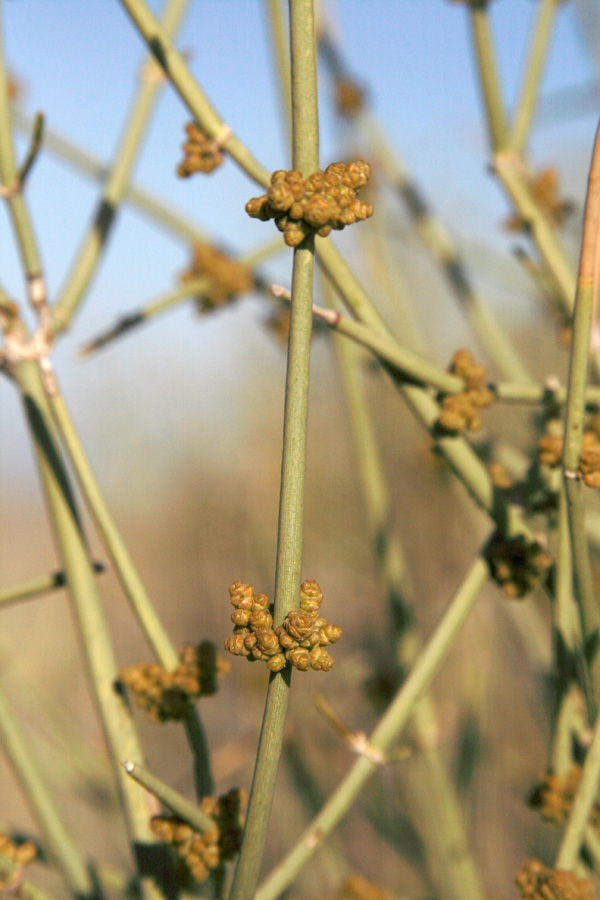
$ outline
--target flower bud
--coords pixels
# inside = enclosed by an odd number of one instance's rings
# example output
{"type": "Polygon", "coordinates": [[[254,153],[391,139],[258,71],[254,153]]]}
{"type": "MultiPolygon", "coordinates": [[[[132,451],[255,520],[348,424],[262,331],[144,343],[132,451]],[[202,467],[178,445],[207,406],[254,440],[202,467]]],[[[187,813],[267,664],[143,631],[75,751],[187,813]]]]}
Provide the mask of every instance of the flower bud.
{"type": "Polygon", "coordinates": [[[308,637],[315,629],[315,619],[311,614],[301,609],[296,609],[289,612],[283,623],[283,626],[288,634],[295,640],[300,641],[308,637]]]}

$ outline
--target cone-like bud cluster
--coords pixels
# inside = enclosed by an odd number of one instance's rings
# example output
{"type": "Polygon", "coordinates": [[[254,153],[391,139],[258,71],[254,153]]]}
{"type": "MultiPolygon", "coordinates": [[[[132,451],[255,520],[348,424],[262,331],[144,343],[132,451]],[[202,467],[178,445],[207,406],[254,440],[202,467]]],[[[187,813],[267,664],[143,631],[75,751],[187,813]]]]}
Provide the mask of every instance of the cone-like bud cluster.
{"type": "Polygon", "coordinates": [[[349,118],[353,117],[363,108],[365,97],[365,93],[362,87],[356,82],[348,78],[338,78],[335,84],[335,104],[338,112],[342,115],[349,118]]]}
{"type": "Polygon", "coordinates": [[[368,181],[371,171],[369,164],[360,160],[349,164],[333,163],[324,171],[318,170],[305,180],[301,172],[280,170],[274,172],[271,177],[271,186],[266,194],[249,200],[245,208],[249,215],[264,221],[274,219],[278,229],[283,232],[285,243],[295,248],[312,232],[324,237],[334,229],[339,230],[357,221],[363,220],[373,215],[373,206],[357,199],[356,194],[368,181]]]}
{"type": "Polygon", "coordinates": [[[346,880],[337,894],[335,900],[393,900],[393,893],[373,883],[357,873],[352,873],[346,880]]]}
{"type": "Polygon", "coordinates": [[[442,394],[437,396],[441,406],[441,411],[438,421],[439,426],[446,431],[455,433],[467,430],[475,431],[480,429],[482,424],[478,409],[491,405],[494,400],[494,395],[487,387],[487,372],[484,366],[476,364],[471,352],[466,349],[459,349],[454,355],[449,368],[449,372],[463,379],[465,383],[465,389],[461,393],[450,395],[442,394]]]}
{"type": "MultiPolygon", "coordinates": [[[[570,814],[573,802],[581,777],[581,766],[574,764],[567,775],[563,776],[548,773],[540,784],[532,792],[529,802],[530,806],[539,810],[543,818],[561,824],[567,821],[570,814]]],[[[600,803],[595,801],[589,820],[591,825],[600,832],[600,803]]]]}
{"type": "MultiPolygon", "coordinates": [[[[16,842],[10,839],[6,834],[0,833],[0,855],[14,863],[17,866],[21,868],[32,862],[37,857],[37,849],[35,844],[31,841],[26,841],[16,842]]],[[[2,885],[0,880],[0,890],[2,885]]]]}
{"type": "Polygon", "coordinates": [[[253,279],[250,270],[242,263],[225,254],[209,244],[198,240],[193,246],[193,256],[190,268],[184,272],[181,278],[182,283],[206,277],[210,282],[210,287],[195,299],[200,311],[212,310],[234,300],[238,296],[251,290],[253,286],[253,279]]]}
{"type": "Polygon", "coordinates": [[[551,558],[538,541],[530,541],[523,534],[512,537],[495,534],[486,547],[486,555],[492,577],[509,598],[521,598],[539,586],[551,564],[551,558]]]}
{"type": "Polygon", "coordinates": [[[215,820],[214,828],[204,832],[197,831],[186,822],[175,816],[156,816],[151,819],[151,829],[158,838],[172,847],[193,881],[204,882],[212,869],[233,858],[240,848],[244,819],[243,815],[246,804],[245,792],[235,788],[218,799],[209,797],[202,798],[200,806],[203,812],[215,820]]]}
{"type": "Polygon", "coordinates": [[[119,680],[132,694],[136,705],[147,712],[150,718],[159,722],[182,719],[198,697],[211,695],[216,692],[218,678],[229,669],[229,664],[218,655],[214,644],[208,640],[196,645],[185,644],[179,652],[179,665],[172,671],[166,671],[157,663],[144,663],[126,667],[120,672],[119,680]]]}
{"type": "Polygon", "coordinates": [[[508,473],[503,465],[498,462],[492,462],[487,466],[492,483],[501,490],[508,490],[514,486],[514,480],[508,473]]]}
{"type": "MultiPolygon", "coordinates": [[[[579,472],[585,484],[593,488],[600,488],[600,416],[596,414],[588,420],[587,426],[582,438],[582,447],[579,462],[579,472]]],[[[563,452],[563,427],[561,421],[553,419],[546,424],[546,434],[538,441],[538,455],[540,463],[553,467],[557,467],[561,464],[563,452]]]]}
{"type": "MultiPolygon", "coordinates": [[[[571,202],[563,200],[560,196],[559,180],[557,170],[553,168],[546,168],[526,179],[532,197],[537,205],[554,225],[560,227],[564,222],[568,214],[572,212],[574,206],[571,202]]],[[[505,227],[512,231],[521,231],[527,229],[527,222],[517,213],[507,221],[505,227]]]]}
{"type": "Polygon", "coordinates": [[[545,866],[538,860],[530,859],[524,865],[517,875],[515,880],[517,885],[520,889],[523,900],[594,900],[594,893],[592,883],[588,880],[579,879],[572,871],[554,870],[545,866]]]}
{"type": "Polygon", "coordinates": [[[300,606],[289,613],[279,627],[273,629],[273,607],[266,595],[255,593],[253,588],[242,582],[234,582],[229,589],[231,602],[236,608],[231,617],[235,627],[233,635],[226,640],[224,648],[235,655],[245,656],[249,661],[263,660],[271,671],[280,671],[288,663],[302,671],[310,669],[328,671],[333,665],[333,659],[325,648],[339,639],[342,633],[341,628],[331,624],[318,614],[322,601],[322,591],[315,580],[307,580],[301,585],[300,606]]]}
{"type": "Polygon", "coordinates": [[[223,156],[217,143],[208,137],[199,125],[195,122],[190,122],[185,127],[188,138],[182,145],[184,156],[176,171],[179,177],[188,177],[197,172],[203,172],[208,174],[223,163],[223,156]]]}

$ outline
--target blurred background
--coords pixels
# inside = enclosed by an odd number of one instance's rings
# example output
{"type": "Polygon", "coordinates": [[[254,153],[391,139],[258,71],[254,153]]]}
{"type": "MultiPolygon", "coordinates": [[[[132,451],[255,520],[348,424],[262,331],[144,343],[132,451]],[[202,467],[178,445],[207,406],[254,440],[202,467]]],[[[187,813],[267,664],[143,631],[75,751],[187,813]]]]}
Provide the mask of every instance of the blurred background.
{"type": "MultiPolygon", "coordinates": [[[[273,302],[254,293],[214,313],[199,315],[193,303],[183,303],[88,358],[77,351],[91,337],[175,285],[190,261],[190,247],[124,203],[89,293],[68,334],[57,345],[54,358],[65,396],[101,486],[175,644],[209,638],[221,646],[231,627],[227,585],[239,578],[273,595],[286,348],[265,325],[273,302]]],[[[511,211],[488,170],[489,154],[473,67],[466,12],[461,4],[436,0],[326,0],[320,10],[385,131],[466,258],[475,283],[540,378],[553,373],[565,378],[567,355],[537,292],[511,252],[523,239],[503,228],[511,211]]],[[[460,784],[460,803],[488,897],[512,897],[514,873],[529,854],[549,861],[559,834],[523,802],[547,767],[548,675],[551,658],[549,612],[544,598],[511,605],[491,586],[477,606],[434,688],[439,714],[437,741],[447,765],[460,784]]],[[[289,757],[281,772],[266,865],[271,866],[288,849],[311,814],[309,790],[301,787],[303,764],[316,792],[326,797],[352,762],[341,742],[313,710],[310,694],[322,690],[352,729],[369,731],[378,716],[364,689],[379,661],[389,654],[389,619],[369,540],[345,407],[330,337],[316,334],[312,366],[304,576],[317,579],[325,593],[326,615],[346,632],[325,686],[318,672],[296,680],[289,725],[289,757]]],[[[89,855],[127,865],[114,796],[64,596],[59,593],[2,611],[0,671],[69,820],[89,855]]],[[[141,41],[120,4],[93,0],[5,0],[2,33],[11,70],[20,87],[19,110],[45,113],[47,127],[108,163],[114,150],[145,59],[141,41]]],[[[364,360],[362,371],[388,483],[392,523],[403,539],[419,628],[429,634],[490,527],[441,465],[384,374],[364,360]]],[[[177,42],[215,107],[268,170],[290,167],[265,8],[254,0],[223,0],[218,5],[193,2],[177,42]]],[[[573,210],[564,227],[564,242],[576,262],[581,210],[599,102],[600,8],[596,0],[573,0],[560,6],[530,151],[533,167],[555,166],[573,210]]],[[[236,252],[248,252],[275,233],[244,213],[244,203],[259,192],[229,159],[211,177],[176,178],[188,114],[171,88],[164,85],[134,180],[175,206],[217,242],[236,252]]],[[[340,828],[346,863],[401,897],[436,897],[409,787],[419,754],[375,780],[340,828]]],[[[17,394],[5,378],[0,399],[0,580],[3,588],[55,570],[57,563],[17,394]]],[[[382,193],[383,226],[393,234],[394,266],[386,273],[426,340],[428,357],[445,367],[457,346],[478,347],[469,327],[417,239],[405,209],[382,193]]],[[[51,300],[59,293],[96,206],[99,186],[44,149],[28,181],[27,194],[44,259],[51,300]]],[[[218,695],[201,703],[219,791],[250,784],[267,679],[264,669],[235,659],[218,695]]],[[[507,102],[514,103],[536,4],[527,0],[504,0],[491,6],[507,102]]],[[[365,280],[386,317],[401,336],[408,327],[380,272],[377,208],[372,220],[333,238],[365,280]]],[[[191,766],[180,728],[150,724],[138,716],[149,768],[192,797],[191,766]]],[[[321,165],[361,153],[360,143],[334,112],[332,80],[321,71],[321,165]]],[[[150,657],[109,571],[101,580],[121,664],[150,657]]],[[[534,445],[530,413],[490,411],[482,441],[507,435],[525,453],[534,445]]],[[[0,279],[15,301],[24,302],[23,281],[5,210],[0,211],[0,279]]],[[[7,767],[0,756],[0,820],[25,831],[34,827],[7,767]]],[[[296,892],[322,895],[337,888],[341,863],[322,853],[301,878],[296,892]]],[[[266,281],[289,285],[292,251],[286,248],[259,271],[266,281]]],[[[28,142],[20,132],[16,143],[22,157],[28,142]]],[[[90,528],[96,558],[104,555],[90,528]]]]}

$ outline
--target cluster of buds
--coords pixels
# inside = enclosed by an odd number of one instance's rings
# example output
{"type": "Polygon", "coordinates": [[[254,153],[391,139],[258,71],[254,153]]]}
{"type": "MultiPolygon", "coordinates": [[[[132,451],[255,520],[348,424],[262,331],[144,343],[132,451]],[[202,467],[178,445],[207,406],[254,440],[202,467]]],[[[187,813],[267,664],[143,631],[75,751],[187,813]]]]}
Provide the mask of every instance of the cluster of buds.
{"type": "MultiPolygon", "coordinates": [[[[14,842],[5,834],[0,833],[0,855],[14,864],[17,868],[19,875],[21,870],[35,859],[37,855],[37,849],[34,843],[30,841],[14,842]]],[[[0,893],[9,892],[14,896],[19,896],[15,891],[16,886],[11,879],[0,875],[0,893]]],[[[17,885],[20,881],[20,876],[17,882],[17,885]]]]}
{"type": "Polygon", "coordinates": [[[151,719],[161,722],[181,719],[185,717],[190,707],[198,697],[216,694],[218,678],[228,670],[229,664],[218,655],[214,644],[209,641],[204,641],[198,645],[185,644],[178,654],[180,662],[173,671],[167,671],[157,663],[144,663],[126,667],[119,673],[119,680],[132,694],[136,705],[145,711],[151,719]]]}
{"type": "Polygon", "coordinates": [[[392,900],[393,894],[389,891],[381,887],[366,879],[358,873],[353,873],[346,879],[336,897],[336,900],[392,900]]]}
{"type": "Polygon", "coordinates": [[[551,558],[538,540],[530,540],[523,535],[507,536],[496,533],[489,542],[486,549],[486,556],[492,577],[509,598],[521,598],[539,586],[551,564],[551,558]]]}
{"type": "Polygon", "coordinates": [[[277,227],[284,235],[285,244],[295,248],[311,233],[326,237],[333,229],[340,230],[358,220],[363,220],[373,215],[373,206],[357,199],[356,194],[368,181],[371,171],[369,164],[360,160],[349,164],[337,163],[330,164],[325,171],[318,170],[305,180],[299,170],[278,170],[272,174],[270,187],[267,194],[253,198],[247,203],[245,209],[250,216],[264,221],[274,219],[277,227]]]}
{"type": "Polygon", "coordinates": [[[253,588],[242,582],[235,582],[229,589],[231,602],[236,608],[231,617],[235,627],[233,635],[226,640],[224,648],[233,654],[246,657],[250,661],[263,660],[271,671],[277,672],[283,669],[287,663],[302,671],[310,669],[329,671],[333,665],[333,659],[325,648],[339,639],[342,633],[341,628],[330,623],[318,615],[323,596],[317,581],[307,580],[301,586],[300,607],[290,611],[280,626],[273,628],[273,607],[265,594],[255,594],[253,588]]]}
{"type": "Polygon", "coordinates": [[[238,296],[251,290],[253,286],[253,279],[248,267],[205,242],[198,241],[193,244],[193,255],[190,268],[184,272],[180,279],[183,283],[205,277],[210,283],[206,290],[195,299],[198,307],[201,312],[214,309],[232,301],[238,296]]]}
{"type": "Polygon", "coordinates": [[[515,880],[517,885],[520,889],[523,900],[594,900],[594,893],[591,881],[579,879],[573,872],[564,870],[555,870],[545,866],[538,860],[530,859],[524,865],[517,875],[515,880]]]}
{"type": "MultiPolygon", "coordinates": [[[[553,224],[559,227],[563,224],[567,215],[573,211],[573,203],[561,199],[560,195],[558,174],[555,168],[546,168],[527,178],[527,184],[532,197],[536,204],[553,224]]],[[[517,213],[507,221],[505,227],[512,231],[523,231],[526,227],[526,223],[521,216],[517,213]]]]}
{"type": "Polygon", "coordinates": [[[197,172],[202,172],[209,174],[223,163],[223,157],[219,141],[210,139],[196,122],[190,122],[185,127],[188,138],[181,146],[185,156],[176,169],[178,177],[188,177],[197,172]]]}
{"type": "MultiPolygon", "coordinates": [[[[549,772],[540,784],[536,786],[529,800],[530,806],[539,810],[543,818],[561,824],[567,820],[570,813],[574,798],[581,776],[581,769],[579,765],[574,764],[568,774],[562,777],[549,772]]],[[[596,801],[591,815],[590,821],[594,828],[600,829],[600,804],[596,801]]]]}
{"type": "Polygon", "coordinates": [[[215,821],[214,828],[201,833],[176,816],[156,816],[151,819],[151,828],[154,834],[173,849],[193,881],[200,883],[206,880],[211,870],[234,857],[240,847],[244,821],[243,814],[246,803],[245,793],[235,788],[219,798],[204,797],[199,808],[215,821]]]}
{"type": "Polygon", "coordinates": [[[463,379],[465,384],[465,390],[459,393],[450,395],[443,394],[437,397],[442,409],[437,423],[443,430],[454,433],[469,430],[475,431],[480,429],[482,424],[479,414],[479,409],[491,405],[494,400],[494,394],[487,388],[487,372],[484,366],[476,364],[472,354],[469,350],[463,348],[455,352],[449,368],[449,372],[463,379]]]}
{"type": "MultiPolygon", "coordinates": [[[[582,447],[579,462],[579,472],[585,484],[593,488],[600,488],[600,417],[597,413],[589,421],[582,438],[582,447]]],[[[546,434],[538,441],[538,457],[540,462],[552,468],[556,468],[561,464],[563,452],[563,446],[562,425],[559,420],[550,420],[546,427],[546,434]]]]}
{"type": "Polygon", "coordinates": [[[514,479],[509,474],[500,462],[495,461],[490,463],[487,468],[490,478],[495,487],[499,488],[501,490],[510,490],[514,485],[514,479]]]}
{"type": "Polygon", "coordinates": [[[343,116],[350,118],[360,112],[363,107],[365,98],[365,93],[362,87],[356,82],[349,78],[338,78],[335,83],[335,104],[338,112],[343,116]]]}

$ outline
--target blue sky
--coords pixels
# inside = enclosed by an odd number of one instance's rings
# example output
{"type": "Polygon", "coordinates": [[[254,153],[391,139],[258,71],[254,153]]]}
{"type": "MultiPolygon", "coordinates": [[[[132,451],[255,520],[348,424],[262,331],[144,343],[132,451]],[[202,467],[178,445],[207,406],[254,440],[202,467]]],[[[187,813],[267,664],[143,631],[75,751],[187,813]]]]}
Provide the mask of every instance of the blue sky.
{"type": "MultiPolygon", "coordinates": [[[[438,0],[338,0],[326,4],[355,77],[368,85],[374,108],[408,165],[450,227],[458,233],[502,246],[506,243],[498,225],[507,208],[487,170],[487,154],[471,57],[466,11],[461,4],[438,0]]],[[[92,440],[118,427],[89,412],[142,365],[151,385],[157,359],[170,359],[169,370],[158,375],[167,386],[202,377],[203,366],[233,365],[236,358],[235,328],[247,326],[246,313],[226,313],[200,326],[185,309],[138,333],[134,352],[126,340],[86,363],[75,360],[75,349],[96,331],[170,287],[187,260],[187,249],[126,208],[119,219],[91,292],[73,328],[57,350],[57,364],[83,428],[92,440]]],[[[106,161],[111,157],[131,100],[144,50],[137,34],[118,0],[4,0],[3,11],[4,40],[9,64],[25,85],[24,107],[29,111],[44,110],[49,125],[106,161]]],[[[191,68],[225,119],[269,169],[287,166],[262,0],[222,0],[218,3],[193,2],[178,42],[191,56],[191,68]]],[[[134,178],[193,216],[202,227],[241,251],[268,238],[263,225],[243,214],[243,203],[257,191],[230,161],[211,179],[178,180],[175,175],[187,112],[168,86],[163,92],[134,178]]],[[[52,297],[58,293],[95,206],[97,188],[46,154],[37,161],[27,191],[42,250],[52,297]]],[[[532,141],[532,155],[540,163],[563,166],[569,190],[581,201],[596,121],[590,114],[560,120],[539,130],[532,141]]],[[[538,5],[530,0],[499,0],[491,4],[507,98],[511,104],[516,96],[530,23],[538,5]]],[[[594,69],[577,28],[573,4],[562,4],[543,93],[589,81],[594,69]]],[[[22,280],[5,213],[0,216],[0,279],[17,300],[22,297],[22,280]]],[[[160,427],[153,417],[152,389],[137,388],[120,410],[126,420],[134,407],[160,442],[160,427]]],[[[323,166],[337,158],[336,135],[328,112],[329,84],[323,79],[321,157],[323,166]]],[[[20,458],[22,447],[16,436],[11,448],[0,451],[1,473],[12,457],[20,458]]],[[[8,429],[17,406],[7,396],[4,415],[8,429]]],[[[166,414],[167,429],[177,427],[176,413],[166,414]]],[[[214,391],[233,385],[224,374],[214,391]]],[[[274,270],[287,272],[285,257],[274,270]]]]}

